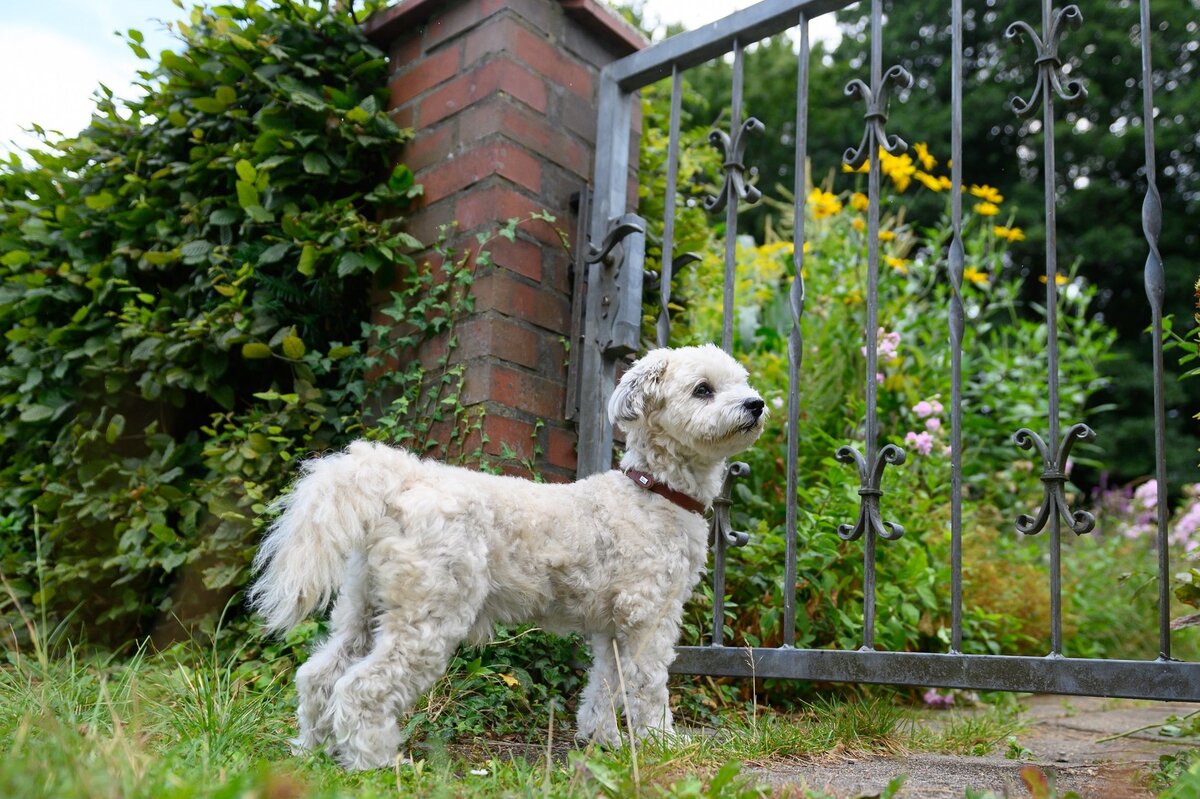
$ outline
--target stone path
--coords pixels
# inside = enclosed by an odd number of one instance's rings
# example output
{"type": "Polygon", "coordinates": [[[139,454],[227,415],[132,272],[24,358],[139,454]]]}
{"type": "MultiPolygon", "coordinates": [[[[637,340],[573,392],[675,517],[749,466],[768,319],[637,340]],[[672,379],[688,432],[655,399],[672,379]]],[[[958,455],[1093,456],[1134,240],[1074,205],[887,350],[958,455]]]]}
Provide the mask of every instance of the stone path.
{"type": "Polygon", "coordinates": [[[1170,715],[1182,716],[1199,709],[1193,704],[1039,696],[1024,699],[1026,728],[1016,735],[1018,744],[1030,753],[1022,760],[1006,759],[1002,750],[985,757],[958,756],[915,753],[894,756],[828,757],[788,764],[775,764],[746,771],[760,781],[775,786],[803,787],[825,791],[841,799],[878,796],[892,778],[902,773],[908,776],[898,797],[963,797],[965,789],[989,790],[1000,796],[1020,797],[1029,796],[1018,775],[1021,768],[1032,763],[1054,778],[1060,794],[1072,789],[1086,799],[1139,799],[1155,795],[1146,785],[1146,775],[1157,769],[1160,756],[1198,745],[1193,742],[1161,736],[1153,729],[1098,744],[1098,739],[1153,724],[1161,724],[1170,715]]]}

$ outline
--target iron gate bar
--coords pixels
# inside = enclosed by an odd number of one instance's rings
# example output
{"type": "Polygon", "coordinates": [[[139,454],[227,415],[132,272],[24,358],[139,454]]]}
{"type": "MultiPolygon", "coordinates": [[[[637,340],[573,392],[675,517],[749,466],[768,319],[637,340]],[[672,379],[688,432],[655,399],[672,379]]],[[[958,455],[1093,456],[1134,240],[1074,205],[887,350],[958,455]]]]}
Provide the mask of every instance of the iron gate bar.
{"type": "Polygon", "coordinates": [[[660,310],[656,330],[658,347],[665,347],[669,345],[670,327],[669,305],[671,296],[671,282],[673,274],[675,213],[679,159],[679,149],[682,85],[682,73],[675,67],[672,74],[668,144],[667,174],[665,191],[664,228],[660,269],[660,310]]]}
{"type": "Polygon", "coordinates": [[[785,573],[782,594],[784,603],[783,645],[788,648],[795,646],[798,525],[799,384],[799,375],[803,360],[803,337],[801,327],[805,301],[804,273],[805,209],[807,197],[807,148],[809,69],[810,53],[808,18],[802,11],[799,18],[800,42],[797,76],[796,150],[794,167],[793,242],[793,275],[789,293],[789,305],[792,321],[788,339],[788,393],[787,494],[785,532],[785,573]]]}
{"type": "Polygon", "coordinates": [[[962,129],[963,35],[962,0],[952,0],[951,155],[951,240],[947,255],[947,269],[951,295],[948,311],[948,323],[951,352],[951,582],[951,653],[957,654],[962,652],[962,365],[964,327],[964,308],[961,291],[964,276],[965,256],[962,236],[962,129]]]}
{"type": "MultiPolygon", "coordinates": [[[[1068,445],[1075,439],[1070,435],[1060,446],[1059,429],[1060,420],[1057,305],[1058,301],[1056,219],[1056,170],[1054,128],[1054,99],[1056,95],[1067,101],[1082,99],[1086,94],[1081,81],[1063,79],[1058,51],[1061,38],[1067,25],[1077,29],[1083,20],[1078,6],[1069,5],[1056,12],[1052,12],[1052,0],[1041,0],[1042,38],[1024,21],[1013,22],[1004,32],[1007,39],[1029,36],[1036,48],[1037,81],[1028,101],[1015,96],[1010,104],[1014,112],[1023,117],[1033,115],[1040,101],[1043,109],[1044,180],[1046,309],[1048,382],[1048,438],[1051,446],[1059,447],[1052,454],[1042,446],[1044,467],[1041,479],[1047,487],[1036,523],[1031,525],[1022,524],[1028,517],[1018,518],[1017,529],[1026,536],[1039,533],[1048,519],[1050,528],[1049,554],[1050,558],[1051,655],[1062,655],[1061,566],[1061,536],[1060,513],[1045,506],[1050,500],[1052,482],[1061,490],[1065,468],[1053,469],[1057,462],[1065,466],[1068,445]]],[[[1013,437],[1024,448],[1034,447],[1037,436],[1022,428],[1013,437]]]]}
{"type": "Polygon", "coordinates": [[[1145,661],[906,652],[729,647],[678,647],[671,673],[752,678],[800,679],[821,682],[847,682],[1026,692],[1172,701],[1197,701],[1200,697],[1200,668],[1196,664],[1158,660],[1145,661]]]}
{"type": "Polygon", "coordinates": [[[1149,251],[1144,269],[1144,284],[1152,315],[1155,433],[1155,459],[1158,494],[1156,521],[1157,527],[1160,646],[1160,659],[1169,660],[1171,656],[1167,476],[1165,456],[1165,416],[1162,315],[1165,289],[1165,271],[1158,244],[1162,221],[1162,203],[1156,184],[1156,169],[1152,72],[1151,57],[1149,0],[1140,0],[1140,30],[1143,100],[1143,122],[1147,187],[1142,209],[1142,224],[1149,251]]]}
{"type": "Polygon", "coordinates": [[[864,133],[859,146],[845,150],[842,162],[853,170],[868,162],[867,285],[866,310],[865,428],[862,454],[849,445],[839,447],[834,456],[839,462],[855,464],[860,478],[860,505],[856,524],[841,524],[836,532],[843,540],[854,540],[864,536],[863,622],[863,650],[874,648],[877,539],[896,540],[905,533],[902,525],[883,521],[880,508],[882,475],[886,465],[904,463],[904,449],[889,443],[877,451],[879,433],[877,404],[879,241],[881,194],[881,150],[895,156],[907,150],[907,143],[898,136],[886,134],[888,90],[893,85],[909,89],[913,78],[902,66],[894,65],[884,72],[882,66],[882,0],[872,0],[870,21],[871,39],[870,86],[859,79],[851,80],[845,87],[845,95],[862,99],[866,105],[864,133]]]}

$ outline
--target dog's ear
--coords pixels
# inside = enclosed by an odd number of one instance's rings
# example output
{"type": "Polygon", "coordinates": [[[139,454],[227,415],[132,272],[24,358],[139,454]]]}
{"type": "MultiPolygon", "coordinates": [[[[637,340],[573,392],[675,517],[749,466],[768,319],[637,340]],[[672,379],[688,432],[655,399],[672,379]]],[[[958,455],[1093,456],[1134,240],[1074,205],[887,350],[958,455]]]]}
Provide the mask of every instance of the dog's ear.
{"type": "Polygon", "coordinates": [[[613,392],[608,405],[609,421],[632,421],[642,416],[648,403],[658,396],[662,380],[667,364],[667,349],[657,349],[651,351],[634,363],[624,375],[613,392]]]}

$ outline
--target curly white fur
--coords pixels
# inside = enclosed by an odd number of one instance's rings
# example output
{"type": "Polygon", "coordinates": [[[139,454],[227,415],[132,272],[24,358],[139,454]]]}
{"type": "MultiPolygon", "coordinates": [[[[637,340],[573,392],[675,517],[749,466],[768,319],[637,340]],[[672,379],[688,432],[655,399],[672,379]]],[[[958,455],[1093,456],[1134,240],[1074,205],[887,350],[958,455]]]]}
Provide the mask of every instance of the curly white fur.
{"type": "MultiPolygon", "coordinates": [[[[348,769],[369,769],[392,765],[401,739],[397,720],[442,673],[459,642],[487,640],[495,623],[535,622],[555,632],[581,632],[590,637],[593,661],[577,715],[577,736],[615,745],[621,740],[613,709],[624,706],[637,735],[673,731],[666,684],[684,606],[706,563],[707,524],[701,517],[641,488],[616,470],[569,484],[540,484],[443,465],[379,443],[357,442],[345,452],[307,462],[291,492],[276,503],[280,511],[254,561],[258,578],[249,595],[269,630],[287,630],[335,597],[330,636],[298,671],[300,748],[326,748],[348,769]],[[613,640],[620,654],[625,695],[620,697],[613,640]]],[[[650,352],[624,375],[610,401],[609,414],[628,434],[622,468],[636,468],[707,504],[718,494],[726,458],[749,446],[762,430],[763,402],[748,384],[745,369],[712,345],[650,352]]]]}

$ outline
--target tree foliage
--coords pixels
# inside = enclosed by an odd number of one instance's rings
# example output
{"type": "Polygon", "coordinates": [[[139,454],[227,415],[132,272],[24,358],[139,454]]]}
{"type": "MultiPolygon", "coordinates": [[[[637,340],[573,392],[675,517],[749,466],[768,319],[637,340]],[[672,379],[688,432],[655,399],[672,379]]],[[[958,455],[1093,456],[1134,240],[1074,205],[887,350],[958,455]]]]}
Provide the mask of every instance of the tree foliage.
{"type": "Polygon", "coordinates": [[[4,351],[0,383],[0,565],[17,593],[49,609],[82,613],[95,639],[107,626],[118,642],[148,631],[156,617],[213,612],[243,580],[258,515],[288,479],[292,459],[363,432],[363,405],[381,407],[386,424],[376,434],[423,444],[422,431],[441,414],[440,392],[454,374],[430,382],[418,366],[387,361],[389,353],[447,328],[470,277],[447,258],[441,271],[418,267],[408,254],[421,245],[400,229],[398,212],[419,192],[408,169],[391,166],[396,147],[408,137],[385,115],[388,63],[349,16],[314,3],[251,3],[194,9],[187,21],[174,24],[181,47],[150,58],[137,31],[128,31],[128,44],[145,62],[142,99],[120,101],[102,88],[91,124],[75,138],[52,143],[0,165],[0,322],[4,351]],[[366,305],[372,285],[394,287],[386,325],[369,325],[366,305]],[[400,422],[420,407],[421,426],[400,422]]]}

